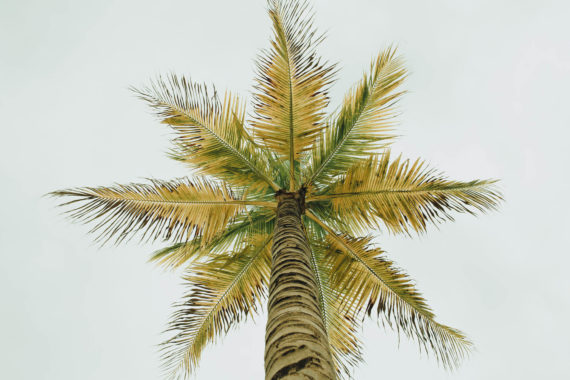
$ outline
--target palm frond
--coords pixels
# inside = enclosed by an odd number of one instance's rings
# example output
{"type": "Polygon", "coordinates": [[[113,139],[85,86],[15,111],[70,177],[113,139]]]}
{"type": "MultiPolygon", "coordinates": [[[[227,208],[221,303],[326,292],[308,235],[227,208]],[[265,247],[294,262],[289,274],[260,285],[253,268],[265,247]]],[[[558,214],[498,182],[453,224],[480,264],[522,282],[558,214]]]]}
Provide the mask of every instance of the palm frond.
{"type": "Polygon", "coordinates": [[[273,210],[261,208],[248,213],[241,213],[221,232],[214,237],[209,242],[204,243],[200,237],[196,238],[190,241],[180,242],[157,251],[152,256],[150,260],[167,269],[176,269],[195,260],[201,259],[207,256],[211,256],[222,253],[234,246],[239,246],[242,242],[251,240],[253,236],[266,235],[272,234],[274,229],[275,214],[273,210]]]}
{"type": "Polygon", "coordinates": [[[367,157],[386,145],[392,138],[391,131],[393,127],[395,112],[393,105],[404,92],[395,92],[405,79],[406,73],[402,59],[396,56],[396,49],[389,48],[377,57],[371,64],[370,73],[365,75],[348,93],[345,97],[341,109],[333,121],[331,127],[324,129],[312,151],[312,161],[308,169],[306,185],[308,186],[317,181],[325,182],[334,176],[344,172],[358,159],[367,157]]]}
{"type": "Polygon", "coordinates": [[[390,163],[390,152],[388,151],[380,157],[373,156],[352,166],[345,175],[338,178],[319,194],[309,197],[307,201],[322,201],[329,202],[337,217],[351,226],[353,231],[367,231],[371,228],[378,228],[380,220],[393,233],[409,232],[410,228],[418,232],[425,232],[428,223],[436,223],[453,219],[451,212],[465,212],[473,214],[477,211],[484,212],[490,209],[495,209],[502,198],[501,193],[492,185],[497,181],[489,180],[477,180],[466,182],[449,180],[439,173],[427,168],[424,162],[419,159],[413,162],[399,158],[390,163]]]}
{"type": "Polygon", "coordinates": [[[185,280],[191,289],[172,317],[168,331],[175,332],[174,336],[163,344],[163,357],[165,368],[172,376],[180,375],[187,377],[197,365],[204,347],[224,334],[236,323],[257,311],[261,300],[265,295],[269,278],[270,264],[270,244],[272,236],[260,235],[244,243],[240,251],[214,257],[207,262],[194,264],[185,280]]]}
{"type": "Polygon", "coordinates": [[[255,117],[252,123],[256,138],[262,139],[267,146],[279,154],[285,160],[289,160],[290,174],[290,191],[294,190],[296,162],[302,153],[311,147],[323,126],[324,109],[328,103],[327,88],[331,82],[334,68],[330,65],[321,62],[314,50],[323,37],[317,36],[313,26],[313,17],[307,1],[299,0],[286,1],[282,0],[269,0],[269,12],[273,25],[273,38],[270,50],[262,52],[257,61],[257,74],[255,98],[255,117]]]}
{"type": "Polygon", "coordinates": [[[305,221],[311,246],[311,262],[317,285],[320,308],[336,370],[339,378],[350,378],[351,369],[363,361],[362,354],[362,345],[356,334],[360,325],[355,308],[342,304],[343,296],[331,283],[331,267],[326,257],[327,252],[321,238],[320,227],[309,219],[305,221]]]}
{"type": "Polygon", "coordinates": [[[328,247],[325,257],[331,269],[333,286],[343,294],[342,304],[355,308],[370,315],[375,306],[377,315],[391,327],[417,341],[421,350],[431,351],[445,368],[454,368],[471,352],[472,344],[460,331],[435,321],[435,316],[420,293],[416,290],[412,280],[389,260],[381,249],[370,247],[370,238],[356,238],[336,233],[313,215],[307,215],[321,225],[328,233],[326,240],[328,247]]]}
{"type": "Polygon", "coordinates": [[[91,231],[98,233],[97,241],[106,242],[115,236],[117,244],[129,236],[133,237],[138,232],[142,232],[142,239],[146,238],[154,240],[159,239],[187,240],[200,235],[206,242],[225,228],[229,221],[248,205],[271,205],[271,202],[257,202],[238,199],[228,185],[215,183],[203,178],[196,178],[192,180],[186,178],[167,182],[152,179],[148,184],[117,185],[112,187],[85,187],[52,192],[52,196],[74,198],[60,205],[72,208],[66,212],[70,217],[82,222],[95,224],[91,231]]]}
{"type": "Polygon", "coordinates": [[[173,74],[166,79],[160,77],[148,87],[141,90],[132,89],[155,110],[162,122],[171,126],[177,135],[175,142],[177,147],[173,152],[173,156],[206,174],[225,180],[235,186],[243,186],[265,188],[269,186],[276,191],[280,187],[272,181],[267,154],[256,146],[244,125],[245,115],[245,106],[236,96],[226,93],[223,102],[219,100],[216,91],[209,92],[206,86],[193,83],[184,77],[179,78],[173,74]]]}

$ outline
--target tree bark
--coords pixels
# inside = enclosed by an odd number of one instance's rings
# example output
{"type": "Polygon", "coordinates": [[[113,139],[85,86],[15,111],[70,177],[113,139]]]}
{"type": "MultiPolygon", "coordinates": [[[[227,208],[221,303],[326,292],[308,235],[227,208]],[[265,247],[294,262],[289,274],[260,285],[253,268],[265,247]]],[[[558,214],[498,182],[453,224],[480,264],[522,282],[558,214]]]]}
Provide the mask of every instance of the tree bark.
{"type": "Polygon", "coordinates": [[[317,286],[310,262],[310,248],[300,216],[304,211],[304,192],[290,193],[281,191],[276,196],[278,201],[275,232],[272,250],[272,262],[268,304],[268,320],[266,328],[265,365],[265,380],[290,379],[309,379],[313,380],[334,379],[336,376],[326,332],[320,311],[317,286]]]}

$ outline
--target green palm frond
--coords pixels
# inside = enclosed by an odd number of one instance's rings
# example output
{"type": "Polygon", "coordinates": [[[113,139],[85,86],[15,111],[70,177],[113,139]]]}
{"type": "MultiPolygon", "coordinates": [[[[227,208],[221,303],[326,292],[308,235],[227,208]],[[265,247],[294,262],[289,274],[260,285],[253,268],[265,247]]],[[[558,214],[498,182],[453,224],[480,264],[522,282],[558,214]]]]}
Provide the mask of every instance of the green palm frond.
{"type": "Polygon", "coordinates": [[[311,245],[311,262],[318,288],[318,294],[321,313],[325,327],[337,373],[340,378],[350,378],[351,369],[363,361],[362,354],[362,345],[356,334],[360,325],[355,308],[342,303],[344,296],[331,284],[331,267],[327,258],[326,246],[322,242],[323,233],[319,233],[320,227],[307,218],[306,223],[311,245]]]}
{"type": "Polygon", "coordinates": [[[153,180],[148,184],[117,185],[112,187],[85,187],[52,192],[52,196],[74,198],[61,206],[72,207],[67,212],[72,218],[87,223],[96,223],[91,231],[99,234],[96,240],[104,242],[115,236],[117,243],[142,231],[142,238],[184,240],[197,236],[207,241],[224,229],[230,220],[248,205],[269,205],[271,202],[257,202],[238,199],[228,185],[215,183],[203,178],[194,179],[180,179],[168,182],[153,180]]]}
{"type": "Polygon", "coordinates": [[[237,246],[244,241],[249,241],[253,236],[263,234],[269,235],[273,233],[275,213],[269,209],[260,209],[247,213],[243,213],[239,215],[220,233],[214,237],[207,243],[203,243],[202,239],[196,238],[190,241],[180,242],[157,251],[152,256],[150,260],[167,269],[176,269],[192,261],[201,259],[207,256],[223,253],[235,245],[237,246]]]}
{"type": "Polygon", "coordinates": [[[227,93],[221,103],[215,90],[210,93],[206,86],[194,83],[183,77],[179,78],[172,73],[166,80],[160,77],[148,87],[141,90],[132,89],[155,110],[163,123],[170,125],[174,130],[177,137],[175,141],[179,152],[174,154],[175,158],[188,163],[193,169],[198,169],[204,174],[215,176],[228,182],[235,186],[245,186],[262,189],[268,186],[277,191],[280,187],[272,180],[267,153],[256,146],[244,125],[245,113],[245,106],[237,97],[227,93]]]}
{"type": "Polygon", "coordinates": [[[303,152],[311,147],[323,126],[324,110],[328,103],[327,88],[331,82],[334,68],[330,65],[321,62],[315,52],[315,48],[322,38],[316,35],[313,25],[313,17],[306,1],[297,1],[269,0],[269,12],[273,25],[273,38],[270,50],[262,52],[257,63],[257,80],[254,105],[256,115],[252,123],[254,128],[255,137],[263,140],[266,146],[278,153],[284,160],[289,160],[290,174],[290,191],[295,189],[295,162],[303,152]]]}
{"type": "Polygon", "coordinates": [[[396,56],[396,49],[389,48],[383,52],[372,62],[369,74],[364,76],[357,84],[345,97],[339,113],[332,122],[331,126],[323,131],[312,152],[312,160],[308,168],[306,185],[310,186],[315,181],[325,182],[336,175],[343,173],[353,164],[356,159],[365,158],[387,144],[393,138],[391,134],[395,112],[393,105],[404,92],[395,92],[405,79],[406,73],[402,59],[396,56]]]}
{"type": "Polygon", "coordinates": [[[473,345],[460,331],[435,321],[435,316],[420,293],[416,290],[412,280],[389,260],[381,249],[370,247],[370,238],[354,238],[350,236],[336,234],[327,226],[311,214],[308,215],[327,231],[326,243],[328,248],[325,257],[331,269],[333,286],[344,295],[341,303],[345,307],[353,307],[370,315],[375,306],[378,316],[391,327],[404,332],[410,339],[415,339],[426,353],[431,351],[446,368],[455,368],[461,360],[469,354],[473,345]]]}
{"type": "Polygon", "coordinates": [[[425,163],[418,159],[412,163],[399,157],[390,163],[390,151],[380,156],[373,156],[352,166],[345,175],[338,178],[319,194],[309,197],[307,201],[321,201],[328,202],[339,219],[350,225],[353,231],[367,231],[371,228],[377,228],[381,220],[392,233],[409,233],[410,227],[417,232],[424,232],[428,224],[454,219],[450,211],[473,213],[477,211],[484,212],[490,209],[495,209],[502,197],[493,185],[497,181],[489,180],[476,180],[468,182],[452,181],[431,169],[427,169],[425,163]]]}
{"type": "MultiPolygon", "coordinates": [[[[307,204],[307,207],[310,211],[312,213],[321,220],[325,220],[329,226],[338,231],[345,231],[352,234],[356,234],[362,231],[353,229],[351,224],[347,223],[348,222],[340,218],[342,215],[338,213],[331,207],[330,202],[324,201],[315,201],[307,204]]],[[[326,237],[326,233],[322,235],[322,238],[326,237]]]]}
{"type": "Polygon", "coordinates": [[[264,297],[269,279],[270,263],[270,251],[272,235],[258,235],[244,243],[240,251],[213,257],[209,261],[192,265],[185,279],[191,289],[172,317],[168,331],[175,332],[174,336],[163,344],[163,357],[166,370],[174,377],[178,375],[187,376],[197,365],[204,347],[224,334],[236,323],[257,311],[260,305],[260,300],[264,297]]]}

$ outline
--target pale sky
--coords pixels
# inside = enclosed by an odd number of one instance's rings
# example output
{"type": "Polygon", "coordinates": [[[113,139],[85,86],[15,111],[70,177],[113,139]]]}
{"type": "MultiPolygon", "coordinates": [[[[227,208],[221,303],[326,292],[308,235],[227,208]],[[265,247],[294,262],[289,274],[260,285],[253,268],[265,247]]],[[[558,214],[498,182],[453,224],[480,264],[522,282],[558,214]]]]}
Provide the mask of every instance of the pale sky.
{"type": "MultiPolygon", "coordinates": [[[[2,211],[0,221],[0,378],[15,380],[160,379],[160,364],[157,346],[166,336],[162,334],[174,303],[184,291],[177,273],[166,272],[146,262],[153,250],[163,245],[133,244],[96,248],[86,226],[69,223],[43,194],[61,188],[142,181],[149,177],[166,179],[187,175],[187,170],[165,156],[170,144],[168,128],[158,124],[145,105],[126,89],[130,85],[140,85],[159,74],[173,71],[250,97],[255,54],[267,45],[270,32],[264,0],[232,1],[62,1],[1,0],[0,5],[0,160],[2,211]]],[[[506,200],[499,211],[475,217],[463,215],[414,239],[381,235],[375,240],[416,282],[441,321],[466,332],[478,349],[457,372],[447,373],[403,337],[398,348],[397,334],[369,322],[362,331],[366,362],[355,371],[354,379],[570,379],[570,283],[568,177],[570,58],[569,2],[565,1],[314,1],[318,27],[329,34],[320,51],[325,58],[340,63],[339,79],[330,93],[335,106],[349,86],[360,78],[373,56],[391,43],[397,43],[410,71],[395,150],[410,158],[421,157],[454,179],[499,178],[506,200]]],[[[263,379],[264,315],[247,323],[205,351],[195,379],[263,379]]]]}

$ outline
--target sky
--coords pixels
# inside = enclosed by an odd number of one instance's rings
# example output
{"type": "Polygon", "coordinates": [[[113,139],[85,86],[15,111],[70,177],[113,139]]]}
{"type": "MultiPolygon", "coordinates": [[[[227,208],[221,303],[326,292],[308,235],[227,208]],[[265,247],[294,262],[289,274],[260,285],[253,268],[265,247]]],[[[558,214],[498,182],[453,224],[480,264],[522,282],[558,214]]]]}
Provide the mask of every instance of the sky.
{"type": "MultiPolygon", "coordinates": [[[[0,194],[3,201],[0,222],[0,379],[29,380],[159,379],[161,374],[158,350],[172,307],[184,291],[178,272],[166,272],[146,261],[161,243],[98,247],[86,227],[68,221],[45,194],[56,189],[143,181],[147,178],[168,179],[188,175],[188,170],[166,157],[170,133],[127,88],[144,84],[158,75],[173,72],[251,97],[255,55],[269,44],[270,28],[264,0],[232,1],[63,1],[1,0],[0,9],[0,194]]],[[[368,66],[372,57],[391,44],[397,45],[410,72],[393,150],[409,158],[420,157],[453,179],[498,178],[506,200],[498,211],[479,216],[457,215],[455,222],[430,227],[427,234],[411,238],[378,234],[374,240],[414,278],[441,322],[463,330],[476,345],[476,352],[455,372],[446,372],[431,358],[419,353],[416,345],[371,321],[362,330],[366,362],[354,371],[354,379],[570,379],[570,283],[568,178],[570,123],[567,101],[570,84],[570,4],[566,1],[332,1],[316,0],[316,25],[329,36],[318,51],[328,60],[339,63],[340,71],[331,93],[333,109],[368,66]]],[[[205,351],[194,379],[263,379],[264,314],[236,328],[205,351]]]]}

